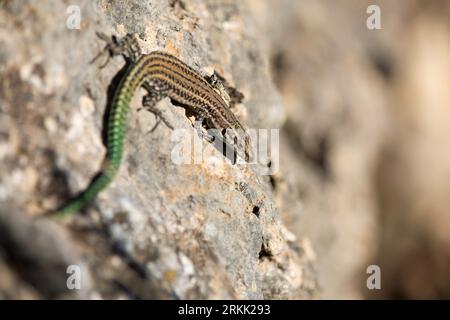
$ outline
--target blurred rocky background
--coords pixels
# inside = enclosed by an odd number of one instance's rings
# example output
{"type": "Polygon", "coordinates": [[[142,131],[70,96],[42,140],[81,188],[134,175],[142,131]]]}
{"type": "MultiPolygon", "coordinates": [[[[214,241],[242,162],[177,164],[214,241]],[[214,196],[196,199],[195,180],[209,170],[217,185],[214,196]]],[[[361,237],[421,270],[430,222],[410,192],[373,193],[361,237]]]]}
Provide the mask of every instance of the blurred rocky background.
{"type": "MultiPolygon", "coordinates": [[[[450,149],[447,141],[450,131],[450,3],[444,1],[408,0],[397,1],[237,0],[53,1],[0,0],[0,299],[76,298],[309,299],[450,298],[450,149]],[[259,176],[254,170],[229,164],[177,165],[170,161],[171,130],[163,125],[149,133],[155,122],[153,114],[138,110],[143,92],[137,93],[131,107],[123,166],[117,179],[94,203],[76,216],[61,221],[44,215],[84,188],[99,168],[105,151],[102,141],[103,119],[110,95],[125,63],[117,56],[101,69],[101,61],[89,62],[105,45],[94,35],[97,31],[119,36],[132,32],[138,35],[144,52],[161,49],[171,52],[206,75],[215,70],[245,95],[244,102],[236,107],[236,114],[251,128],[280,128],[280,170],[271,176],[259,176]],[[81,290],[67,290],[68,265],[77,265],[83,274],[81,290]],[[381,290],[369,290],[366,285],[369,265],[379,265],[381,272],[381,290]],[[367,29],[368,5],[379,5],[382,29],[367,29]]],[[[159,104],[176,128],[192,128],[191,120],[167,98],[159,104]]]]}

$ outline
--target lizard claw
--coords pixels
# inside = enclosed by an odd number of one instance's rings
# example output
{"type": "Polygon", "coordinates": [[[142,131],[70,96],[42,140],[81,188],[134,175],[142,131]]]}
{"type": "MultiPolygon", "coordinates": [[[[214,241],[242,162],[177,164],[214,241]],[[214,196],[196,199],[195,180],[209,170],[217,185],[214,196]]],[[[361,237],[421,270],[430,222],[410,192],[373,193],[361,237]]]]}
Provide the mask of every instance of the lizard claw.
{"type": "Polygon", "coordinates": [[[106,54],[104,53],[108,53],[108,56],[106,60],[100,67],[100,69],[103,69],[107,64],[108,63],[111,56],[111,40],[105,33],[97,32],[96,33],[97,37],[102,40],[106,42],[106,46],[88,63],[91,64],[92,64],[102,56],[106,54]]]}
{"type": "Polygon", "coordinates": [[[137,42],[133,35],[127,34],[124,38],[119,39],[115,36],[110,37],[104,33],[96,32],[97,37],[107,43],[105,46],[90,62],[91,64],[97,60],[100,57],[106,54],[108,55],[106,60],[100,67],[100,69],[104,68],[108,63],[110,58],[117,55],[124,55],[125,59],[129,59],[133,62],[137,60],[141,53],[137,42]]]}

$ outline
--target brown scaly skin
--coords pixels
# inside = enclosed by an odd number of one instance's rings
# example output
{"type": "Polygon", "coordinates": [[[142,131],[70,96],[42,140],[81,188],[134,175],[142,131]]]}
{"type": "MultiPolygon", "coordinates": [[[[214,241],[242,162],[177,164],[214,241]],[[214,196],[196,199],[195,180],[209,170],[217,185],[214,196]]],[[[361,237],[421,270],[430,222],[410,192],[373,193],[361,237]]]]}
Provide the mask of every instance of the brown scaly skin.
{"type": "Polygon", "coordinates": [[[103,52],[108,52],[110,56],[123,55],[131,61],[128,68],[118,86],[113,99],[108,122],[106,147],[107,153],[101,172],[79,196],[71,200],[55,213],[59,216],[67,215],[78,211],[93,200],[100,191],[107,187],[118,172],[123,154],[123,144],[125,133],[126,118],[132,97],[139,87],[144,87],[148,93],[143,100],[143,106],[152,112],[155,104],[163,98],[168,97],[185,106],[196,116],[198,125],[205,119],[210,128],[218,129],[222,132],[224,142],[229,145],[234,146],[236,152],[244,155],[246,160],[250,158],[250,140],[248,135],[241,124],[217,90],[196,71],[174,56],[164,52],[156,51],[144,55],[140,53],[136,40],[131,34],[121,39],[113,38],[111,42],[106,35],[98,34],[100,38],[109,42],[103,52]]]}

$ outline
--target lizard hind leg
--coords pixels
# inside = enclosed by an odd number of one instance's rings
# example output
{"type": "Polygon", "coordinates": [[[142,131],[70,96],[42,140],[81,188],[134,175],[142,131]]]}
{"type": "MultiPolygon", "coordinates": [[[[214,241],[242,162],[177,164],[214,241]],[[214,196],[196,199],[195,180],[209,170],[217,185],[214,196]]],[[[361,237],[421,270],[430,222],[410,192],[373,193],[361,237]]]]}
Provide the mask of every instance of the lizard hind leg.
{"type": "Polygon", "coordinates": [[[173,129],[173,127],[158,108],[156,108],[156,104],[168,95],[168,91],[169,91],[166,87],[159,84],[157,85],[147,81],[143,85],[144,89],[148,92],[143,98],[142,101],[142,105],[144,109],[154,114],[156,118],[156,123],[152,129],[148,132],[153,132],[159,125],[162,121],[165,125],[171,129],[173,129]]]}
{"type": "Polygon", "coordinates": [[[121,38],[114,36],[110,37],[103,33],[97,32],[97,37],[104,41],[106,44],[103,50],[98,53],[91,61],[91,63],[95,62],[98,58],[106,54],[107,54],[107,60],[99,67],[101,68],[105,67],[109,61],[110,58],[118,55],[122,55],[128,60],[132,63],[136,62],[142,54],[136,37],[132,34],[128,34],[121,38]]]}

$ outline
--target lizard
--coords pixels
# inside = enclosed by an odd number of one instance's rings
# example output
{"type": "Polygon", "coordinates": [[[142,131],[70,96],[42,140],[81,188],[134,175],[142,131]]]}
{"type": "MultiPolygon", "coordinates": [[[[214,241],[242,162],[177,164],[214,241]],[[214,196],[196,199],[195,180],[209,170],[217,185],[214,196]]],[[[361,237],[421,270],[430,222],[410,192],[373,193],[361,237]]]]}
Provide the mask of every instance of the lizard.
{"type": "MultiPolygon", "coordinates": [[[[53,213],[58,216],[65,216],[77,212],[94,200],[96,196],[112,182],[120,167],[124,149],[124,140],[127,114],[129,109],[129,105],[138,88],[143,87],[146,92],[142,102],[143,108],[156,114],[160,119],[165,120],[153,107],[166,96],[186,107],[196,117],[195,126],[200,131],[202,124],[205,120],[207,127],[220,130],[224,144],[232,146],[236,153],[248,161],[252,155],[249,135],[243,126],[231,110],[230,101],[218,92],[217,87],[209,82],[197,71],[176,57],[164,51],[154,51],[147,54],[142,54],[135,35],[128,34],[122,38],[110,37],[102,33],[97,33],[98,37],[106,42],[106,47],[92,60],[95,61],[100,55],[109,54],[103,68],[112,56],[122,55],[129,62],[125,74],[120,80],[113,97],[106,126],[106,155],[100,172],[82,192],[53,213]]],[[[244,97],[234,88],[230,93],[237,97],[238,102],[244,97]]],[[[213,75],[211,81],[221,83],[221,78],[213,75]]]]}

